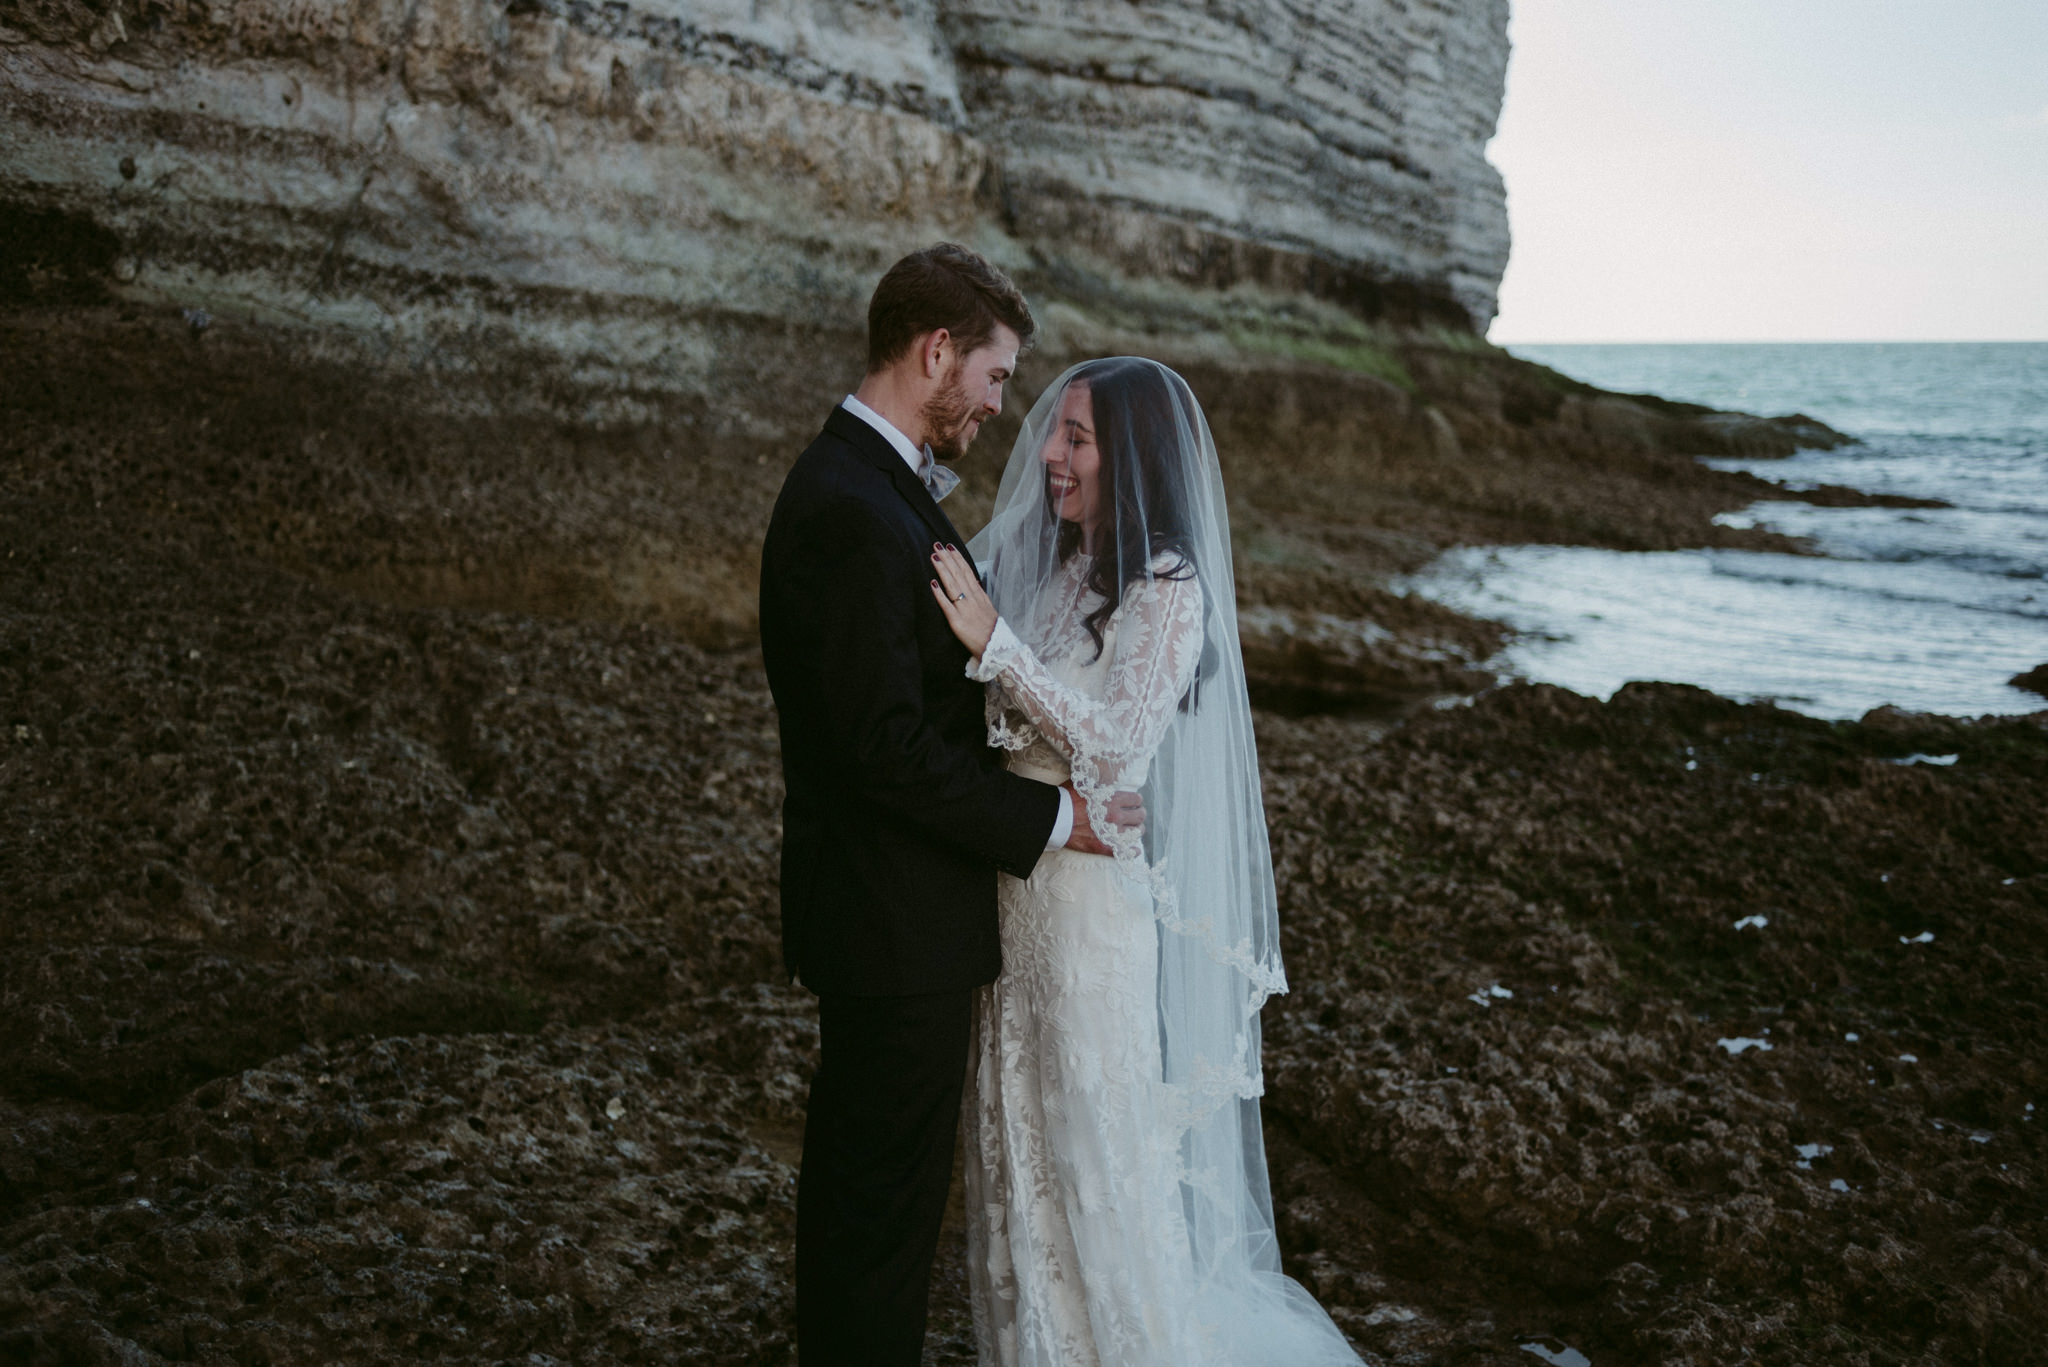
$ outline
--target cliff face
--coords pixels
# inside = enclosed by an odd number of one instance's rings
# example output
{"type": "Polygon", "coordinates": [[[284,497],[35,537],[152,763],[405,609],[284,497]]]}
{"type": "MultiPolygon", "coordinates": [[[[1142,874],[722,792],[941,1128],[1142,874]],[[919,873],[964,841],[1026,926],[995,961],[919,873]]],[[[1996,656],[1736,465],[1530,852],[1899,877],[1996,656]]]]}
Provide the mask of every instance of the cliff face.
{"type": "Polygon", "coordinates": [[[390,341],[407,357],[459,362],[512,349],[622,389],[712,394],[833,332],[856,332],[874,275],[901,251],[945,235],[982,245],[1050,297],[1165,282],[1317,295],[1357,317],[1484,328],[1507,252],[1502,186],[1481,153],[1500,103],[1507,0],[1386,0],[1298,5],[835,0],[635,0],[10,0],[0,11],[0,203],[13,249],[1,277],[13,294],[64,285],[390,341]]]}
{"type": "Polygon", "coordinates": [[[1505,0],[1325,0],[1303,4],[963,3],[945,5],[942,24],[961,74],[962,97],[973,131],[993,149],[1005,219],[1025,242],[1047,251],[1080,249],[1138,275],[1230,284],[1247,277],[1337,298],[1364,314],[1430,317],[1483,331],[1493,315],[1508,246],[1502,181],[1482,154],[1499,112],[1507,53],[1505,0]]]}

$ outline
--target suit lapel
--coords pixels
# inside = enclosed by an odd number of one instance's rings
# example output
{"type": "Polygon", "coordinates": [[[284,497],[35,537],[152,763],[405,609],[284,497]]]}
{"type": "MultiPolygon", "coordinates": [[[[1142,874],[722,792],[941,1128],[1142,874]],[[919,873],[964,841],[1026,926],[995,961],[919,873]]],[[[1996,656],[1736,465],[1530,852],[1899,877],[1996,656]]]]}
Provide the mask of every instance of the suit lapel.
{"type": "Polygon", "coordinates": [[[834,407],[824,429],[847,442],[861,458],[887,476],[899,493],[932,531],[938,541],[958,547],[967,556],[965,541],[923,484],[910,469],[898,451],[877,431],[842,407],[834,407]]]}
{"type": "Polygon", "coordinates": [[[891,478],[900,493],[933,531],[940,542],[956,546],[966,555],[965,541],[919,479],[904,466],[899,456],[892,450],[890,454],[897,463],[897,468],[891,472],[891,478]]]}

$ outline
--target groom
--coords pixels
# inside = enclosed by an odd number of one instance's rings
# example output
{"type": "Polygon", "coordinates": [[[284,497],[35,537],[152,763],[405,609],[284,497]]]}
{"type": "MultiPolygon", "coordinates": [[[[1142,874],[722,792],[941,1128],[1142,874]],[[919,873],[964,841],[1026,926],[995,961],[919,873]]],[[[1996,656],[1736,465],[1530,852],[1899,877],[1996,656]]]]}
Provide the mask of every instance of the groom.
{"type": "Polygon", "coordinates": [[[903,258],[884,275],[869,304],[867,374],[789,471],[762,552],[760,619],[765,663],[778,714],[785,780],[780,908],[786,968],[819,997],[822,1057],[809,1100],[798,1196],[797,1329],[802,1366],[916,1364],[921,1360],[929,1275],[948,1189],[969,1045],[972,992],[1000,973],[995,873],[1027,877],[1042,852],[1063,846],[1103,854],[1071,792],[1008,773],[985,743],[983,687],[964,676],[968,657],[932,597],[934,545],[965,543],[938,504],[959,479],[935,460],[956,460],[1001,407],[1002,391],[1036,326],[1020,291],[1000,270],[967,249],[944,243],[903,258]]]}

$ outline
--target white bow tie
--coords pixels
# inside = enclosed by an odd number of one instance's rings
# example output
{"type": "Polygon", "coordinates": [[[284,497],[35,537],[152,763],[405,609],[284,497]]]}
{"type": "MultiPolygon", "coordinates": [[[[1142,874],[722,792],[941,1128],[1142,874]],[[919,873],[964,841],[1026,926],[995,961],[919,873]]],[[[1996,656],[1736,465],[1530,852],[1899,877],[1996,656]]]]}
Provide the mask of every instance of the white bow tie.
{"type": "Polygon", "coordinates": [[[923,461],[917,473],[929,493],[935,502],[941,501],[957,488],[962,478],[952,469],[938,463],[929,445],[923,447],[923,461]]]}

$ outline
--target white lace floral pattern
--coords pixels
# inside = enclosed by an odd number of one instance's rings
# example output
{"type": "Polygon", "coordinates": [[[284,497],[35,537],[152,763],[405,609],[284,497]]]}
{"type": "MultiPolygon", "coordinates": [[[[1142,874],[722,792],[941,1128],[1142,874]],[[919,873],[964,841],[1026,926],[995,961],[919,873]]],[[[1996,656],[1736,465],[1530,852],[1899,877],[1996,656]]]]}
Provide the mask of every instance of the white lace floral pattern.
{"type": "Polygon", "coordinates": [[[1177,558],[1163,555],[1151,566],[1159,577],[1136,580],[1103,628],[1104,640],[1099,652],[1083,621],[1100,600],[1086,585],[1086,556],[1075,555],[1062,570],[1053,599],[1033,634],[1041,646],[1036,655],[1001,621],[969,676],[988,683],[990,718],[1008,749],[1017,737],[1046,740],[1075,770],[1075,788],[1103,795],[1139,784],[1193,679],[1202,651],[1203,602],[1199,580],[1190,573],[1171,579],[1177,558]],[[1012,712],[1020,715],[1028,732],[1009,723],[1012,712]],[[1063,680],[1061,666],[1068,666],[1077,677],[1063,680]]]}
{"type": "MultiPolygon", "coordinates": [[[[1044,856],[1028,881],[1001,876],[999,898],[1005,972],[977,1001],[976,1043],[963,1122],[972,1286],[980,1360],[984,1367],[1181,1367],[1207,1361],[1182,1201],[1177,1116],[1190,1102],[1162,1080],[1156,990],[1158,943],[1152,880],[1135,837],[1109,858],[1058,850],[1044,856]]],[[[1101,832],[1109,793],[1139,786],[1201,658],[1201,588],[1195,578],[1139,580],[1106,624],[1100,653],[1081,620],[1095,601],[1083,582],[1087,563],[1076,556],[1030,626],[1037,653],[1002,624],[971,673],[989,684],[990,740],[1009,749],[1012,769],[1051,782],[1073,779],[1101,832]]]]}

